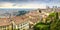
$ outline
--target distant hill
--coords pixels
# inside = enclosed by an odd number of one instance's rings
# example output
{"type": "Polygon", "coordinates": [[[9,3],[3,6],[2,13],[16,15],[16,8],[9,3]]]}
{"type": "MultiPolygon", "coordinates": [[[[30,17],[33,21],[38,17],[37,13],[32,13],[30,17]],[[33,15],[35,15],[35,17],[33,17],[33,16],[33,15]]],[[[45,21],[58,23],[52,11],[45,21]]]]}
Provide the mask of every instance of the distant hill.
{"type": "Polygon", "coordinates": [[[22,10],[17,12],[19,13],[15,16],[20,16],[25,14],[29,12],[29,11],[22,10]]]}
{"type": "Polygon", "coordinates": [[[24,14],[29,11],[33,9],[24,9],[12,8],[0,8],[0,16],[10,15],[7,13],[13,14],[11,15],[15,16],[19,14],[20,16],[22,14],[24,14]],[[20,14],[19,13],[22,13],[20,14]]]}

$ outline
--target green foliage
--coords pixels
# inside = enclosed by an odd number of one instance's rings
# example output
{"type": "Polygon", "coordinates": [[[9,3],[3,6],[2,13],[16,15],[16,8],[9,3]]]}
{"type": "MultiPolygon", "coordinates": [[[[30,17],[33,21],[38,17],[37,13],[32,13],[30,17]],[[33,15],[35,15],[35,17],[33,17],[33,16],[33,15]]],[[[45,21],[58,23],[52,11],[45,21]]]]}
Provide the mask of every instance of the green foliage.
{"type": "Polygon", "coordinates": [[[55,28],[59,25],[56,25],[60,22],[59,21],[58,13],[56,11],[56,16],[54,20],[50,25],[50,29],[52,30],[56,30],[58,28],[55,28]]]}
{"type": "Polygon", "coordinates": [[[54,17],[55,15],[55,13],[50,13],[49,17],[54,17]]]}
{"type": "Polygon", "coordinates": [[[34,26],[34,30],[48,30],[49,29],[49,25],[42,23],[38,23],[34,26]]]}
{"type": "Polygon", "coordinates": [[[59,22],[59,19],[55,21],[50,24],[50,30],[55,30],[59,29],[59,24],[60,26],[59,22]],[[58,28],[57,29],[57,27],[58,27],[58,28]]]}
{"type": "Polygon", "coordinates": [[[19,30],[17,29],[12,29],[15,30],[19,30]]]}
{"type": "Polygon", "coordinates": [[[58,14],[58,12],[56,12],[56,19],[59,19],[58,14]]]}
{"type": "Polygon", "coordinates": [[[40,23],[42,22],[37,23],[34,27],[34,30],[60,30],[60,20],[58,16],[58,15],[57,11],[56,13],[51,13],[46,19],[47,21],[51,20],[53,20],[48,23],[47,22],[45,23],[40,23]]]}
{"type": "Polygon", "coordinates": [[[59,17],[60,16],[60,12],[58,12],[59,17]]]}
{"type": "Polygon", "coordinates": [[[18,11],[19,14],[16,15],[19,16],[23,15],[27,13],[28,12],[24,10],[22,11],[18,11]]]}

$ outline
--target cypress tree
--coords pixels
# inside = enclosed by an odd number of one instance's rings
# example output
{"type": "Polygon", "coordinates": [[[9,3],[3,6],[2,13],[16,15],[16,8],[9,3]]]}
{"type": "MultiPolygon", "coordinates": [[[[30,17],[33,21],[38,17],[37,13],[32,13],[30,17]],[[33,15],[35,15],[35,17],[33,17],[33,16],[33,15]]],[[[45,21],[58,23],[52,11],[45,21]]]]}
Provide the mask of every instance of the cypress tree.
{"type": "Polygon", "coordinates": [[[38,11],[41,13],[41,10],[38,11]]]}
{"type": "Polygon", "coordinates": [[[59,19],[58,14],[58,12],[56,12],[56,19],[59,19]]]}

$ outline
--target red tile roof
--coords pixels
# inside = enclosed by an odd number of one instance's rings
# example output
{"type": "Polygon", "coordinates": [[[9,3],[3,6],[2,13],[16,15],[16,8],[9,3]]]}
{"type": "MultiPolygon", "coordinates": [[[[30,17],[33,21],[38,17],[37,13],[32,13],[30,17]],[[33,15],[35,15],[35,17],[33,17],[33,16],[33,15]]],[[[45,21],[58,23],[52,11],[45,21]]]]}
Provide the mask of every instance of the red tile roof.
{"type": "Polygon", "coordinates": [[[7,25],[11,24],[11,20],[15,22],[15,24],[17,24],[25,22],[29,20],[34,23],[38,21],[40,18],[40,13],[36,11],[33,11],[25,15],[21,16],[16,16],[12,18],[8,19],[10,18],[0,18],[0,22],[1,20],[0,25],[1,26],[7,25]],[[29,18],[29,16],[33,17],[34,18],[29,18]]]}
{"type": "Polygon", "coordinates": [[[17,24],[22,23],[26,21],[27,21],[28,18],[21,16],[23,17],[18,16],[13,18],[15,23],[17,24]]]}
{"type": "Polygon", "coordinates": [[[0,26],[3,26],[11,24],[10,20],[8,19],[10,18],[0,18],[0,26]]]}

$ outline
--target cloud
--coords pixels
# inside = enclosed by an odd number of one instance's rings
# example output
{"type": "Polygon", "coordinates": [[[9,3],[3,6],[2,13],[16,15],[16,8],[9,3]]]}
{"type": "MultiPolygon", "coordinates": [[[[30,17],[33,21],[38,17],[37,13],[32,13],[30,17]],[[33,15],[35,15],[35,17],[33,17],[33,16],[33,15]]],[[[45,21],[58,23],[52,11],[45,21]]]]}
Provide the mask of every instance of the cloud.
{"type": "Polygon", "coordinates": [[[22,5],[21,6],[19,5],[21,8],[45,8],[47,6],[44,4],[26,4],[22,5]]]}
{"type": "Polygon", "coordinates": [[[34,3],[32,2],[41,3],[49,3],[53,2],[56,3],[60,3],[60,0],[0,0],[0,2],[7,2],[18,3],[28,3],[26,2],[31,3],[31,2],[34,3]]]}
{"type": "Polygon", "coordinates": [[[60,6],[60,0],[0,0],[0,8],[45,8],[47,6],[45,5],[51,6],[55,5],[60,6]]]}
{"type": "Polygon", "coordinates": [[[1,3],[0,6],[0,8],[45,8],[47,6],[44,4],[31,4],[33,3],[29,4],[20,4],[8,3],[1,3]]]}
{"type": "Polygon", "coordinates": [[[0,7],[12,7],[13,4],[11,3],[0,3],[0,7]]]}

